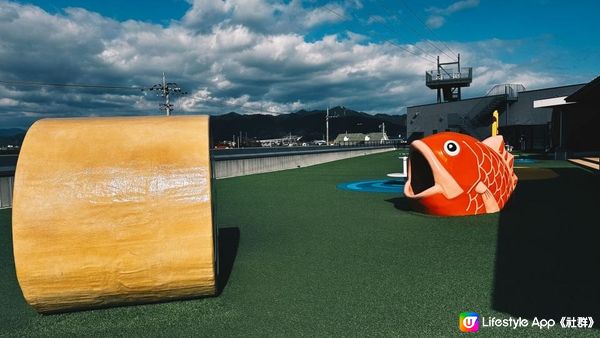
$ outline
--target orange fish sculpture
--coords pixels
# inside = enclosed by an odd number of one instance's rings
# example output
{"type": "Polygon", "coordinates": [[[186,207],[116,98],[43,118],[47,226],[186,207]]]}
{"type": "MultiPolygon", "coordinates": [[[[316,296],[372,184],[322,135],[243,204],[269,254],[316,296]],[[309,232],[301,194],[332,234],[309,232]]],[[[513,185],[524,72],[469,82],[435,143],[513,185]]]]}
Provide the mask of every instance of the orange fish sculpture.
{"type": "Polygon", "coordinates": [[[517,178],[513,170],[513,155],[505,150],[503,137],[499,135],[490,137],[481,142],[473,137],[453,132],[442,132],[411,143],[408,167],[408,177],[404,189],[404,195],[412,201],[415,209],[429,214],[441,216],[455,216],[472,215],[497,212],[502,209],[516,187],[517,178]]]}

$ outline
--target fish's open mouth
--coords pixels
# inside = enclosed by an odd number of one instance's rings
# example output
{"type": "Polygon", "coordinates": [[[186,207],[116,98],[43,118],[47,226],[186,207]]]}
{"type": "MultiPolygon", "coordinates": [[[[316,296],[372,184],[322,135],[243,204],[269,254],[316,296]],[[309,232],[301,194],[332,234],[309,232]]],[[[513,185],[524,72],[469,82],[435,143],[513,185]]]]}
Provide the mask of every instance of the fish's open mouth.
{"type": "Polygon", "coordinates": [[[422,153],[418,151],[411,151],[409,157],[410,162],[413,175],[411,176],[410,185],[414,194],[418,194],[434,186],[435,182],[432,170],[427,160],[422,153]],[[418,175],[413,174],[418,172],[418,175]]]}
{"type": "Polygon", "coordinates": [[[451,199],[461,194],[463,190],[436,157],[432,150],[423,141],[417,140],[411,144],[408,166],[408,177],[404,191],[405,196],[409,198],[421,198],[440,193],[444,195],[446,198],[451,199]]]}

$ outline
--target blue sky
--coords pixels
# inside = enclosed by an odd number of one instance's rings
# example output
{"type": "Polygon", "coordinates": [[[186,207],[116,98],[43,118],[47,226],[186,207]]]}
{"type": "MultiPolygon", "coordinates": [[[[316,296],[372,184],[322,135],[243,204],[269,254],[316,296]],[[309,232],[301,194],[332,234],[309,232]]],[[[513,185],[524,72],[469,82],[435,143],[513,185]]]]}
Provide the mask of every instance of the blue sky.
{"type": "MultiPolygon", "coordinates": [[[[342,105],[370,113],[402,114],[407,106],[433,102],[436,94],[424,86],[424,72],[434,66],[433,59],[439,54],[444,62],[460,52],[463,66],[474,67],[474,84],[462,92],[464,97],[481,96],[494,84],[518,82],[531,89],[587,82],[599,75],[600,37],[596,33],[600,2],[589,0],[573,2],[538,0],[525,1],[447,0],[426,1],[392,0],[289,1],[261,0],[67,1],[0,1],[0,81],[23,81],[138,86],[148,86],[158,82],[163,71],[191,93],[176,100],[175,110],[181,114],[220,114],[228,112],[281,114],[303,109],[322,109],[329,105],[342,105]]],[[[0,83],[0,127],[27,126],[37,119],[52,116],[92,116],[158,114],[158,98],[136,91],[28,86],[0,83]]]]}

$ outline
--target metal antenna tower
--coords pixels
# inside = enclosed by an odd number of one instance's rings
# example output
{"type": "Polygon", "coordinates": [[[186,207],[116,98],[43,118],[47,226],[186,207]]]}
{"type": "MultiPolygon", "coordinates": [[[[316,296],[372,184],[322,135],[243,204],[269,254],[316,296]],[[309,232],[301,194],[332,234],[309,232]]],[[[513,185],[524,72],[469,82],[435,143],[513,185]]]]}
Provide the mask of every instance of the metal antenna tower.
{"type": "Polygon", "coordinates": [[[185,95],[189,93],[184,91],[174,82],[166,82],[165,74],[163,71],[162,83],[156,84],[151,87],[142,89],[143,90],[151,91],[155,91],[158,96],[163,96],[166,102],[159,104],[160,110],[165,110],[167,116],[170,116],[173,110],[174,106],[170,102],[170,95],[185,95]]]}
{"type": "Polygon", "coordinates": [[[461,87],[469,87],[472,81],[472,67],[461,67],[460,60],[460,54],[458,54],[458,60],[454,62],[439,63],[439,55],[437,58],[437,69],[426,71],[426,86],[437,91],[437,103],[445,102],[461,101],[461,87]]]}
{"type": "Polygon", "coordinates": [[[338,117],[337,115],[331,116],[333,115],[329,115],[329,106],[326,111],[326,115],[325,119],[326,123],[326,145],[329,145],[329,120],[333,118],[337,118],[338,117]]]}

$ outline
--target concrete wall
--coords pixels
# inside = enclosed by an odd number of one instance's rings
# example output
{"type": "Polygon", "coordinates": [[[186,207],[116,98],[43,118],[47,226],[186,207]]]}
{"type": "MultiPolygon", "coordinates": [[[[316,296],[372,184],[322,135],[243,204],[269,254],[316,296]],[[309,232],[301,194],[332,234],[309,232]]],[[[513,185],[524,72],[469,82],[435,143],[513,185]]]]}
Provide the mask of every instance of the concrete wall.
{"type": "Polygon", "coordinates": [[[409,139],[414,132],[423,132],[425,136],[431,135],[435,132],[441,132],[448,129],[448,118],[451,114],[460,116],[468,114],[471,110],[483,100],[491,101],[494,98],[486,97],[481,98],[465,99],[465,100],[436,104],[432,104],[410,107],[407,108],[407,134],[409,139]]]}
{"type": "MultiPolygon", "coordinates": [[[[229,160],[224,157],[213,160],[213,170],[216,178],[223,178],[232,177],[290,169],[305,167],[328,162],[354,157],[391,151],[396,148],[390,146],[386,148],[352,148],[340,150],[336,149],[330,151],[296,154],[289,151],[284,154],[260,154],[253,156],[246,156],[242,154],[231,155],[229,160]]],[[[0,176],[0,209],[8,208],[12,208],[12,202],[14,182],[14,178],[12,175],[8,176],[0,176]]]]}
{"type": "Polygon", "coordinates": [[[255,174],[305,167],[333,161],[360,156],[385,152],[392,151],[396,148],[391,147],[387,148],[361,149],[350,149],[342,151],[301,154],[289,154],[277,156],[224,159],[216,159],[213,163],[213,170],[214,174],[217,179],[255,174]]]}

